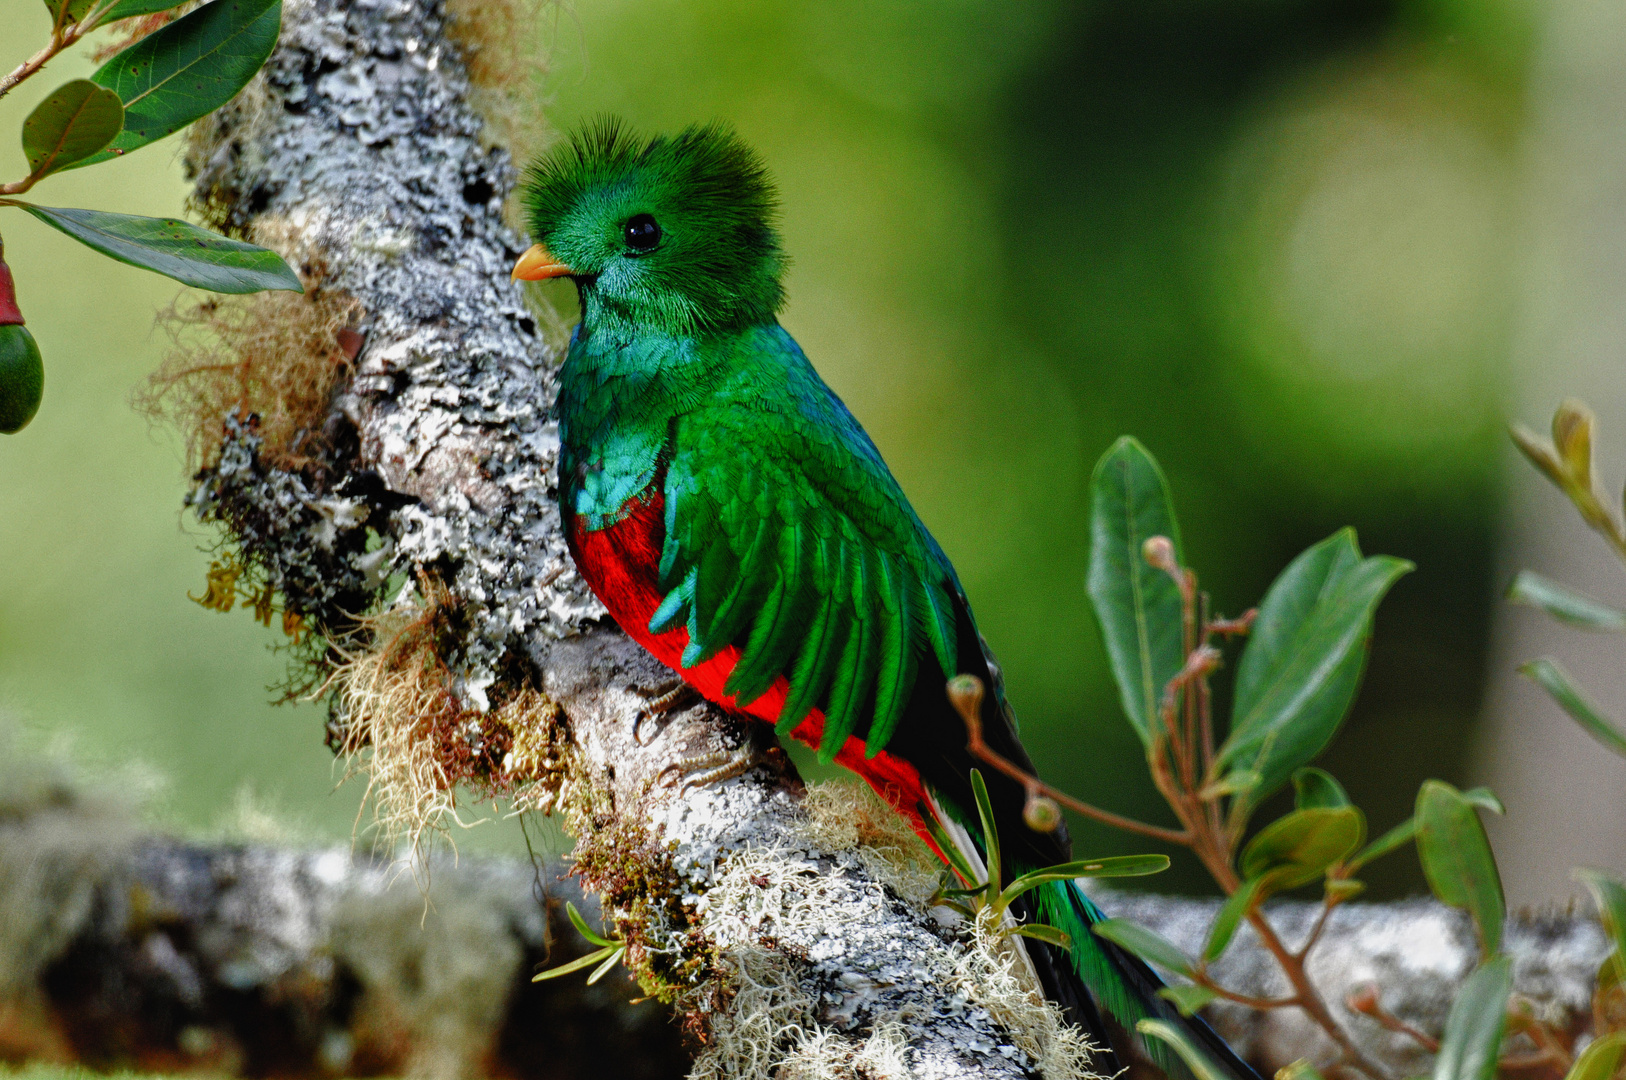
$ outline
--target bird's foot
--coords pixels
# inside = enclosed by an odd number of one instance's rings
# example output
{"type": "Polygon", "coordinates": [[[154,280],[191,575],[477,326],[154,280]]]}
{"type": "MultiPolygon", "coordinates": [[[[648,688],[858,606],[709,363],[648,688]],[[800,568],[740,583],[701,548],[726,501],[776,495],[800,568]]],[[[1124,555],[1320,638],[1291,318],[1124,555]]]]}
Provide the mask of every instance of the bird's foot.
{"type": "Polygon", "coordinates": [[[648,745],[660,732],[659,728],[648,742],[641,737],[641,728],[646,720],[664,719],[674,712],[682,711],[702,701],[698,691],[682,679],[675,679],[648,690],[634,690],[647,698],[647,704],[639,709],[635,717],[632,734],[634,742],[641,746],[648,745]]]}
{"type": "Polygon", "coordinates": [[[668,764],[659,771],[658,778],[672,772],[681,778],[681,790],[704,787],[740,776],[753,767],[764,762],[767,758],[761,749],[752,744],[732,751],[718,751],[684,758],[668,764]]]}

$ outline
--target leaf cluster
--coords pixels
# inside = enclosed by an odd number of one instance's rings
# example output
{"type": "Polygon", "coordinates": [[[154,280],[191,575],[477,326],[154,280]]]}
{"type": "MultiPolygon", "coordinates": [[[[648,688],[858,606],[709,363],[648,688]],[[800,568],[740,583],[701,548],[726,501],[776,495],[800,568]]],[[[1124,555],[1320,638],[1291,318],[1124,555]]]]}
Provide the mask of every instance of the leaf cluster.
{"type": "MultiPolygon", "coordinates": [[[[1551,443],[1518,423],[1510,428],[1515,443],[1531,463],[1559,488],[1576,508],[1584,521],[1604,538],[1619,557],[1626,561],[1626,520],[1604,490],[1593,466],[1594,415],[1584,403],[1568,399],[1554,412],[1551,443]]],[[[1524,569],[1512,581],[1507,594],[1513,602],[1538,608],[1557,620],[1583,630],[1606,633],[1626,633],[1626,613],[1532,571],[1524,569]]],[[[1626,727],[1608,716],[1587,696],[1557,659],[1545,657],[1526,662],[1518,670],[1545,690],[1562,709],[1601,744],[1626,757],[1626,727]]]]}
{"type": "MultiPolygon", "coordinates": [[[[163,274],[190,286],[222,293],[249,293],[267,290],[303,291],[299,278],[277,253],[176,220],[43,205],[16,198],[54,174],[114,160],[180,130],[233,99],[262,67],[276,44],[281,24],[282,0],[212,0],[124,47],[86,79],[74,79],[56,88],[22,121],[21,142],[30,172],[18,181],[0,184],[0,206],[13,206],[112,259],[163,274]]],[[[0,97],[92,31],[124,19],[170,11],[181,0],[45,0],[52,27],[47,44],[15,72],[0,81],[0,97]]],[[[16,391],[9,383],[22,377],[0,368],[0,397],[16,391]]],[[[15,312],[15,301],[8,287],[0,305],[15,312]]],[[[22,335],[20,313],[13,329],[0,328],[12,336],[22,335]]],[[[31,400],[37,406],[37,385],[31,400]]]]}
{"type": "MultiPolygon", "coordinates": [[[[1504,1068],[1543,1068],[1555,1079],[1608,1080],[1619,1064],[1626,1037],[1611,1026],[1614,996],[1626,995],[1626,885],[1596,870],[1577,872],[1593,893],[1617,949],[1598,978],[1596,1041],[1578,1058],[1512,994],[1512,963],[1502,951],[1506,906],[1499,871],[1479,814],[1504,810],[1492,792],[1428,780],[1417,793],[1413,816],[1370,840],[1365,815],[1333,776],[1311,764],[1338,732],[1358,694],[1377,606],[1412,565],[1396,557],[1363,555],[1352,530],[1342,530],[1304,551],[1282,571],[1256,608],[1233,620],[1214,615],[1184,559],[1172,495],[1157,461],[1134,439],[1124,438],[1104,454],[1093,475],[1089,589],[1127,721],[1143,743],[1152,777],[1182,826],[1176,831],[1123,818],[1048,787],[991,752],[982,742],[970,695],[949,690],[967,720],[972,752],[1027,784],[1029,792],[1105,822],[1192,849],[1226,895],[1197,957],[1127,919],[1106,919],[1093,932],[1187,981],[1160,991],[1186,1016],[1218,998],[1258,1009],[1299,1008],[1328,1035],[1339,1053],[1323,1066],[1389,1080],[1389,1073],[1362,1053],[1308,976],[1306,963],[1336,907],[1361,893],[1360,870],[1374,860],[1414,844],[1433,894],[1472,918],[1482,961],[1460,990],[1438,1040],[1384,1011],[1377,987],[1349,999],[1349,1010],[1437,1051],[1434,1080],[1488,1080],[1504,1068]],[[1292,992],[1274,1000],[1249,997],[1222,986],[1208,970],[1232,945],[1243,922],[1279,966],[1292,992]],[[1277,937],[1264,904],[1271,896],[1319,882],[1323,907],[1308,940],[1292,951],[1277,937]],[[1242,637],[1228,732],[1217,731],[1210,678],[1242,637]],[[1294,810],[1260,826],[1252,818],[1264,799],[1292,782],[1294,810]],[[1502,1046],[1509,1032],[1528,1036],[1540,1053],[1509,1057],[1502,1046]]],[[[1553,449],[1520,434],[1521,445],[1626,557],[1626,527],[1599,493],[1590,468],[1591,419],[1571,404],[1556,421],[1553,449]]],[[[1591,630],[1626,631],[1626,615],[1527,572],[1514,585],[1514,598],[1591,630]]],[[[1626,737],[1581,700],[1550,660],[1525,668],[1605,743],[1626,748],[1626,737]]],[[[1176,1026],[1156,1019],[1140,1023],[1141,1034],[1167,1043],[1202,1080],[1223,1076],[1176,1026]]],[[[1286,1070],[1290,1080],[1320,1080],[1316,1066],[1303,1061],[1286,1070]]]]}

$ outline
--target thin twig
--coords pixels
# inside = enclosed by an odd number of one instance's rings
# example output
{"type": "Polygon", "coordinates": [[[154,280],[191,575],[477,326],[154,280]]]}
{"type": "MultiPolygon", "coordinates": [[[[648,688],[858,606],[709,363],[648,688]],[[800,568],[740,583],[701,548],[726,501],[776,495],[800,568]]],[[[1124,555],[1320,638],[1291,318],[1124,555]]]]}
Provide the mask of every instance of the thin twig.
{"type": "Polygon", "coordinates": [[[1301,963],[1305,962],[1309,953],[1318,941],[1328,923],[1331,913],[1337,905],[1337,901],[1324,897],[1322,909],[1305,942],[1295,955],[1296,959],[1301,963]]]}
{"type": "Polygon", "coordinates": [[[1406,1036],[1418,1044],[1429,1053],[1438,1053],[1439,1041],[1386,1010],[1382,1005],[1377,985],[1371,985],[1346,999],[1346,1006],[1352,1011],[1369,1017],[1386,1029],[1406,1036]]]}
{"type": "Polygon", "coordinates": [[[1012,763],[991,749],[983,740],[980,717],[978,713],[983,692],[981,681],[972,676],[960,676],[949,685],[964,679],[967,690],[973,682],[975,691],[958,694],[951,691],[950,698],[966,725],[968,734],[967,748],[970,753],[1022,784],[1031,792],[1038,791],[1075,812],[1112,826],[1151,837],[1169,843],[1189,846],[1191,834],[1134,820],[1083,802],[1041,781],[1012,763]]]}

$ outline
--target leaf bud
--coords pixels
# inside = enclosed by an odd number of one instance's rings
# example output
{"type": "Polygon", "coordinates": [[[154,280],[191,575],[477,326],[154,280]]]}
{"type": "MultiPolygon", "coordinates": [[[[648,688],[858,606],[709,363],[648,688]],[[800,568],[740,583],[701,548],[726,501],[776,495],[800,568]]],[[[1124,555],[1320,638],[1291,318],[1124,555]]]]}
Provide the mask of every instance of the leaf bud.
{"type": "Polygon", "coordinates": [[[1367,983],[1348,995],[1346,1002],[1347,1007],[1354,1012],[1370,1015],[1378,1010],[1380,1003],[1379,989],[1374,983],[1367,983]]]}
{"type": "Polygon", "coordinates": [[[1030,792],[1023,808],[1023,821],[1032,830],[1043,833],[1052,833],[1060,826],[1062,819],[1060,807],[1054,799],[1035,792],[1030,792]]]}
{"type": "Polygon", "coordinates": [[[1556,410],[1552,422],[1553,444],[1571,479],[1578,487],[1587,488],[1591,485],[1592,451],[1592,438],[1595,420],[1591,410],[1577,399],[1566,399],[1556,410]]]}
{"type": "Polygon", "coordinates": [[[1158,535],[1147,538],[1142,547],[1142,555],[1146,562],[1153,567],[1171,574],[1178,573],[1178,567],[1172,542],[1168,537],[1158,535]]]}
{"type": "Polygon", "coordinates": [[[947,697],[968,724],[976,724],[980,719],[980,710],[985,691],[982,681],[974,675],[960,674],[949,680],[946,686],[947,697]]]}

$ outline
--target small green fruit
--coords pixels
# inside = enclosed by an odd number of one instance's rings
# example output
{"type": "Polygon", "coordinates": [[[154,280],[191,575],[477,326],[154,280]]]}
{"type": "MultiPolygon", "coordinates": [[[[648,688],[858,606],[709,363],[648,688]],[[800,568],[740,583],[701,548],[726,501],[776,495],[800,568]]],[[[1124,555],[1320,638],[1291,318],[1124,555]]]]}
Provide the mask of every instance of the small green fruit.
{"type": "Polygon", "coordinates": [[[41,354],[33,336],[23,324],[0,325],[0,433],[10,434],[18,432],[30,422],[38,410],[42,399],[44,374],[41,354]]]}

